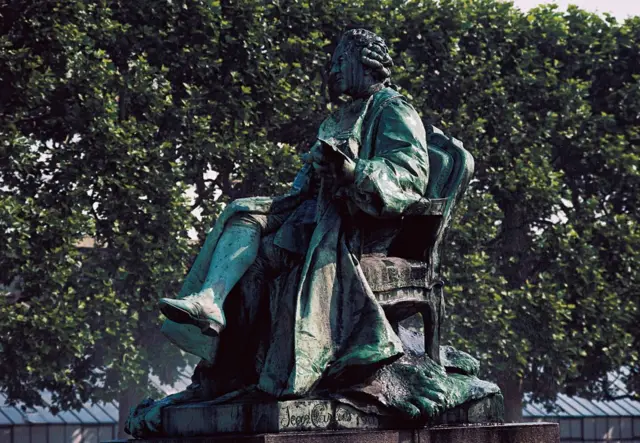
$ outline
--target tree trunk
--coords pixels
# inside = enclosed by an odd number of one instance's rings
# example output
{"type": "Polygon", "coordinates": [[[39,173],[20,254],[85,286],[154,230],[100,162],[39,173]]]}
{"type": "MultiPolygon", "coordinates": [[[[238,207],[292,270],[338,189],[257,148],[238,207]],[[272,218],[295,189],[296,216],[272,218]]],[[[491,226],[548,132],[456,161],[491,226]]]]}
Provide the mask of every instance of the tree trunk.
{"type": "Polygon", "coordinates": [[[135,407],[142,399],[143,395],[138,386],[131,384],[123,389],[120,393],[118,400],[119,406],[119,416],[117,438],[122,439],[130,438],[129,434],[126,434],[124,429],[126,421],[128,417],[130,408],[135,407]]]}
{"type": "Polygon", "coordinates": [[[504,397],[505,415],[505,422],[522,422],[523,417],[522,413],[523,405],[523,380],[516,377],[506,376],[499,384],[504,397]]]}

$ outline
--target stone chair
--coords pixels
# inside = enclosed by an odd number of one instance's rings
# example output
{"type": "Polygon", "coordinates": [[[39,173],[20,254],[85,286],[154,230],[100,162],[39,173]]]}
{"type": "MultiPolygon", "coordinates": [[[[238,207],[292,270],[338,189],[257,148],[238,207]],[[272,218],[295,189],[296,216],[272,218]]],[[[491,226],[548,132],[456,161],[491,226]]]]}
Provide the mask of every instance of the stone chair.
{"type": "Polygon", "coordinates": [[[427,136],[430,165],[430,177],[426,197],[403,218],[401,230],[392,243],[387,256],[372,254],[361,256],[361,266],[367,280],[393,327],[397,330],[399,322],[417,313],[421,313],[424,324],[425,352],[435,362],[440,363],[439,345],[441,324],[444,318],[444,283],[440,274],[445,237],[451,225],[453,212],[467,188],[474,171],[474,159],[459,140],[447,136],[437,128],[428,126],[427,136]]]}

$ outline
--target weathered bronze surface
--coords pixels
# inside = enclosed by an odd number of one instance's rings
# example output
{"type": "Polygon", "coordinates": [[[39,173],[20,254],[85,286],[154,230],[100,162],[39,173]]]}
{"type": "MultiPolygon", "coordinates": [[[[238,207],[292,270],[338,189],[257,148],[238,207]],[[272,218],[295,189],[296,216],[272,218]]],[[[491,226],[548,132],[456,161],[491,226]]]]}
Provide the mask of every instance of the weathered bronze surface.
{"type": "Polygon", "coordinates": [[[211,231],[177,298],[160,300],[161,311],[168,317],[161,330],[179,347],[202,358],[188,390],[157,402],[146,401],[131,413],[126,429],[135,436],[166,435],[161,412],[166,406],[195,401],[261,403],[313,397],[331,399],[368,414],[424,423],[456,406],[500,392],[495,385],[476,378],[478,363],[472,357],[449,348],[440,348],[440,325],[444,315],[443,284],[439,275],[441,250],[454,208],[467,187],[473,171],[473,159],[460,142],[431,127],[427,132],[418,114],[403,96],[389,85],[391,62],[384,40],[365,30],[349,30],[342,38],[331,60],[329,90],[337,109],[322,122],[315,142],[287,196],[243,198],[228,205],[211,231]],[[401,341],[399,321],[420,312],[424,323],[424,340],[417,345],[406,329],[401,341]]]}

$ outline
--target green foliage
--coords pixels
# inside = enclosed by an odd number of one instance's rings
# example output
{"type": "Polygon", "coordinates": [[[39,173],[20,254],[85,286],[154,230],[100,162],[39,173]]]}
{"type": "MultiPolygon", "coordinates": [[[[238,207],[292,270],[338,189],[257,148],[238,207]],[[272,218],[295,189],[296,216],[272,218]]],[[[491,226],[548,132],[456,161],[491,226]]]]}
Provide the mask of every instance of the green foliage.
{"type": "Polygon", "coordinates": [[[322,91],[325,64],[339,34],[348,26],[364,26],[388,39],[396,65],[393,79],[426,119],[464,141],[477,160],[477,173],[448,243],[449,337],[461,349],[472,351],[490,365],[490,377],[522,379],[539,398],[551,398],[562,388],[599,395],[607,394],[606,372],[625,366],[631,368],[630,386],[639,391],[640,308],[638,299],[640,234],[637,190],[640,183],[638,140],[640,105],[640,18],[621,23],[573,8],[562,14],[549,5],[524,14],[505,2],[365,0],[349,1],[175,0],[30,2],[0,2],[0,233],[0,283],[22,282],[0,302],[0,386],[11,398],[37,404],[40,388],[53,391],[55,406],[68,407],[90,398],[114,399],[123,387],[144,384],[150,370],[169,382],[185,359],[158,335],[157,297],[174,294],[198,245],[189,240],[188,227],[195,227],[200,242],[224,203],[240,196],[277,193],[285,189],[328,107],[322,91]],[[79,249],[76,244],[86,236],[97,240],[97,248],[79,249]],[[194,190],[195,200],[184,196],[187,189],[194,190]]]}
{"type": "MultiPolygon", "coordinates": [[[[611,388],[605,374],[625,366],[638,369],[638,279],[637,266],[628,266],[637,257],[639,209],[636,188],[639,178],[638,127],[639,19],[620,24],[571,7],[565,15],[548,6],[523,14],[506,4],[487,2],[469,4],[453,3],[448,11],[455,18],[447,34],[455,49],[448,52],[450,60],[431,66],[441,73],[433,82],[446,88],[431,90],[424,103],[447,130],[466,141],[477,160],[477,175],[470,191],[467,210],[452,237],[450,278],[456,284],[449,300],[452,314],[451,333],[461,347],[478,351],[483,360],[490,360],[492,376],[502,380],[516,377],[525,381],[524,389],[543,399],[552,398],[560,390],[607,396],[611,388]]],[[[411,59],[417,65],[428,64],[428,53],[423,61],[411,59]]]]}

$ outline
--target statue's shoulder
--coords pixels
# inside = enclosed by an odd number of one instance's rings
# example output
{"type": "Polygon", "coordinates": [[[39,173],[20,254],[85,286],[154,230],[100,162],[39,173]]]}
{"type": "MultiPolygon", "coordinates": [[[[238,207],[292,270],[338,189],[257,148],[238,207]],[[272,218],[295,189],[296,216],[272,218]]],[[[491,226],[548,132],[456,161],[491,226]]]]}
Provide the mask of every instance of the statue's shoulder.
{"type": "Polygon", "coordinates": [[[393,102],[406,101],[405,97],[394,89],[390,87],[385,87],[373,95],[373,99],[371,105],[371,109],[380,109],[393,103],[393,102]]]}
{"type": "Polygon", "coordinates": [[[373,120],[381,115],[384,110],[391,107],[402,108],[404,112],[403,113],[417,114],[415,109],[406,97],[391,87],[386,87],[374,94],[370,109],[370,120],[373,120]]]}

